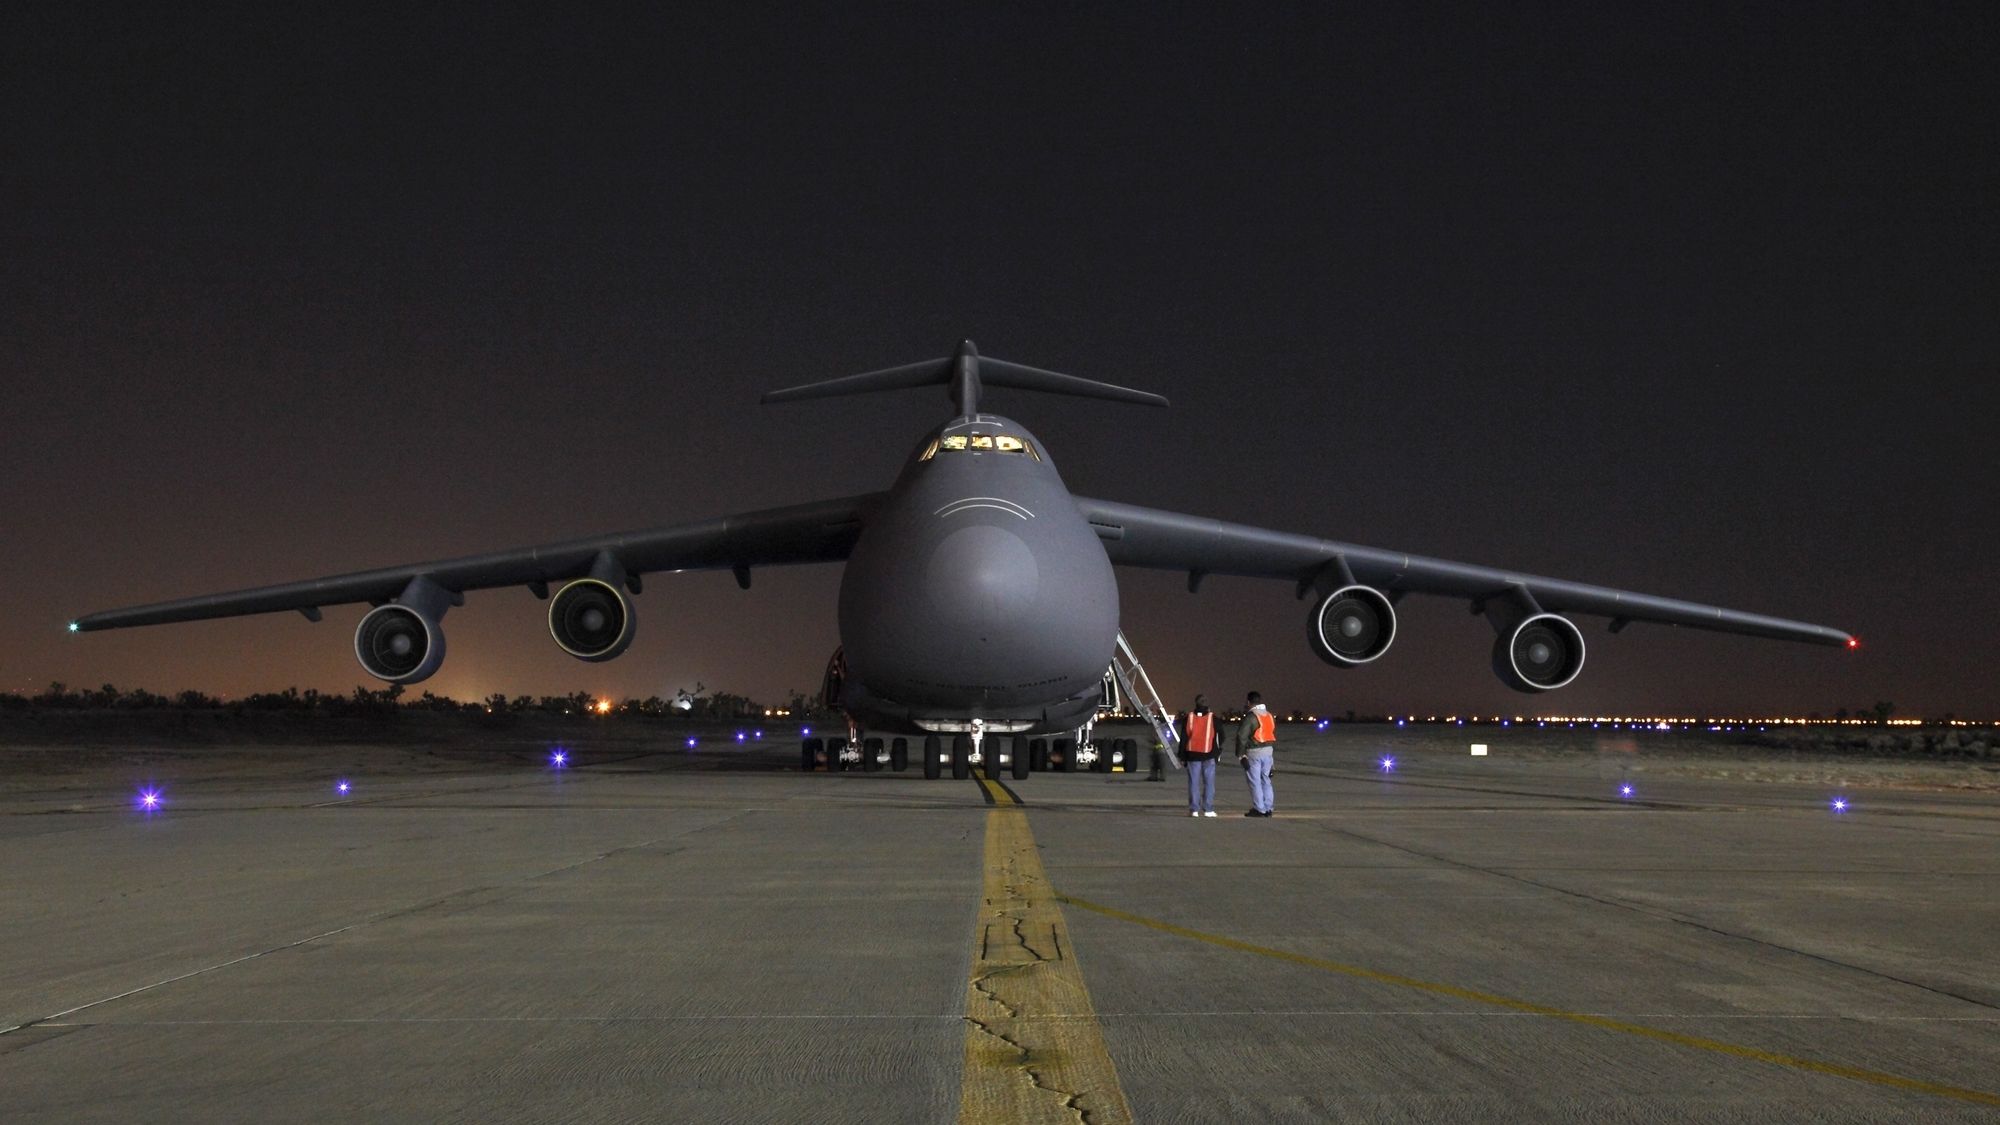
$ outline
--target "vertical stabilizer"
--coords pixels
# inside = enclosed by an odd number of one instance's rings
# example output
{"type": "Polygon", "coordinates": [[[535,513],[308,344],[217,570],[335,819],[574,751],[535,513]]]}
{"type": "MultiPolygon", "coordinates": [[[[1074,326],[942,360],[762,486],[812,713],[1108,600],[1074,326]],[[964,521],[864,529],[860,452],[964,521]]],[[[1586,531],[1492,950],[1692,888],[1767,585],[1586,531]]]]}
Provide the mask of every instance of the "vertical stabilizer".
{"type": "Polygon", "coordinates": [[[977,413],[980,387],[978,368],[979,358],[975,345],[969,340],[962,340],[953,356],[953,371],[952,396],[960,416],[970,417],[977,413]]]}

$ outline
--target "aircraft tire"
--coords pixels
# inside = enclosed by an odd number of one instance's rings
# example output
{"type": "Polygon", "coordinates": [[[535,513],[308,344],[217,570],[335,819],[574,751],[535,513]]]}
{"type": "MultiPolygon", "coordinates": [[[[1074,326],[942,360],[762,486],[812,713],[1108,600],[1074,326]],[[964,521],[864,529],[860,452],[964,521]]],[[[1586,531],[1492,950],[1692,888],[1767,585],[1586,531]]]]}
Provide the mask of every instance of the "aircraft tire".
{"type": "Polygon", "coordinates": [[[929,780],[940,779],[942,772],[941,760],[942,746],[940,738],[936,735],[929,735],[924,738],[922,746],[923,766],[923,776],[929,780]]]}
{"type": "Polygon", "coordinates": [[[1053,742],[1051,752],[1052,756],[1060,756],[1053,763],[1054,772],[1072,772],[1075,748],[1075,742],[1071,739],[1058,739],[1053,742]]]}
{"type": "Polygon", "coordinates": [[[1014,780],[1024,780],[1028,777],[1031,766],[1031,754],[1027,738],[1016,736],[1010,740],[1011,748],[1010,772],[1014,780]]]}
{"type": "Polygon", "coordinates": [[[841,753],[845,748],[847,739],[836,737],[826,738],[826,755],[828,772],[840,772],[846,769],[841,757],[841,753]]]}
{"type": "Polygon", "coordinates": [[[877,772],[881,768],[880,755],[883,748],[883,740],[879,738],[867,738],[862,741],[862,767],[865,772],[877,772]]]}
{"type": "Polygon", "coordinates": [[[998,738],[990,738],[985,741],[985,748],[983,756],[983,763],[985,775],[989,779],[996,780],[1000,779],[1002,772],[1000,747],[1003,740],[998,738]]]}
{"type": "Polygon", "coordinates": [[[1049,768],[1048,744],[1046,740],[1040,739],[1030,740],[1028,754],[1029,768],[1034,771],[1046,772],[1049,768]]]}
{"type": "Polygon", "coordinates": [[[1098,755],[1092,766],[1093,772],[1104,773],[1111,773],[1111,751],[1115,744],[1115,740],[1106,740],[1101,743],[1094,743],[1098,755]]]}
{"type": "Polygon", "coordinates": [[[971,776],[970,751],[970,738],[963,734],[954,736],[951,748],[951,760],[952,776],[954,780],[964,780],[971,776]]]}
{"type": "Polygon", "coordinates": [[[907,770],[908,764],[908,740],[904,738],[896,738],[891,741],[890,748],[890,768],[896,772],[903,772],[907,770]]]}
{"type": "Polygon", "coordinates": [[[802,768],[804,772],[811,772],[817,768],[819,756],[823,748],[823,743],[821,739],[808,738],[802,741],[802,768]]]}

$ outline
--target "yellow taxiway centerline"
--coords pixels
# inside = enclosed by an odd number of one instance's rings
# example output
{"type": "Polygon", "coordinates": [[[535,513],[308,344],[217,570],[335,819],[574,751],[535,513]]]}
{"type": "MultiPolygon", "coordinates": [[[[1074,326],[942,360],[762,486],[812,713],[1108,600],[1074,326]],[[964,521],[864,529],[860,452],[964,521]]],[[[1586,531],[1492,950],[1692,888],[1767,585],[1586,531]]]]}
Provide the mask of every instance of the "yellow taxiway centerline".
{"type": "Polygon", "coordinates": [[[986,816],[983,898],[966,1001],[966,1032],[959,1121],[964,1125],[1025,1122],[1131,1122],[1132,1114],[1110,1058],[1059,907],[1029,828],[1026,811],[1006,788],[981,776],[978,781],[994,804],[986,816]]]}
{"type": "MultiPolygon", "coordinates": [[[[1200,931],[1060,893],[1057,901],[1102,915],[1215,946],[1342,975],[1579,1024],[1696,1049],[1794,1069],[1984,1105],[2000,1106],[2000,1094],[1911,1078],[1895,1074],[1778,1053],[1704,1037],[1685,1034],[1583,1012],[1577,1012],[1490,993],[1365,968],[1200,931]]],[[[989,831],[989,863],[992,837],[989,831]]]]}

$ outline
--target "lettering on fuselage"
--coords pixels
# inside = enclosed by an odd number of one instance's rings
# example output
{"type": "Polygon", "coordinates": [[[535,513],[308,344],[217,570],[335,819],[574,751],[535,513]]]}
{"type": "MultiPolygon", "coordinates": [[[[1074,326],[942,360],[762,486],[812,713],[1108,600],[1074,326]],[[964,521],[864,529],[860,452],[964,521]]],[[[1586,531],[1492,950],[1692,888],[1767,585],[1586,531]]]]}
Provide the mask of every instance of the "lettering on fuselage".
{"type": "Polygon", "coordinates": [[[1017,691],[1050,686],[1064,682],[1065,677],[1056,676],[1012,685],[985,685],[953,683],[919,679],[909,681],[918,686],[930,688],[939,688],[957,691],[986,692],[1017,691]]]}

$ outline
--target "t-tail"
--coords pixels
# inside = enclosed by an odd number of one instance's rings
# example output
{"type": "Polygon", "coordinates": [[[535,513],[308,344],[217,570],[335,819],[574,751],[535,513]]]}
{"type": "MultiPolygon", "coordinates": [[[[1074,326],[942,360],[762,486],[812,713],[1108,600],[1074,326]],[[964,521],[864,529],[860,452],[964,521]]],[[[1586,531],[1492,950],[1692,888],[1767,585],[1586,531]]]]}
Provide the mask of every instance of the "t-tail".
{"type": "Polygon", "coordinates": [[[971,340],[962,341],[952,356],[773,391],[762,396],[761,403],[770,404],[818,398],[939,385],[948,385],[959,415],[969,417],[978,412],[982,385],[1058,393],[1145,405],[1166,407],[1169,400],[1156,394],[980,356],[971,340]]]}

